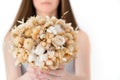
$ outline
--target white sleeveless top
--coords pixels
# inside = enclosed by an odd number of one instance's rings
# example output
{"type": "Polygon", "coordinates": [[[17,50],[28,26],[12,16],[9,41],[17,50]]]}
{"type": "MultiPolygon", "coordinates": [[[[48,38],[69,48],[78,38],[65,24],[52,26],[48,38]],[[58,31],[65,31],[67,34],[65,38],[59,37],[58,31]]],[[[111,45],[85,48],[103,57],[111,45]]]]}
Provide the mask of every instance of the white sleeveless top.
{"type": "MultiPolygon", "coordinates": [[[[75,61],[76,60],[72,60],[72,61],[66,64],[65,65],[65,71],[70,72],[68,73],[74,74],[75,72],[75,63],[74,65],[75,61]]],[[[23,75],[26,71],[26,69],[28,65],[27,64],[23,64],[21,70],[22,68],[22,73],[23,75]]]]}

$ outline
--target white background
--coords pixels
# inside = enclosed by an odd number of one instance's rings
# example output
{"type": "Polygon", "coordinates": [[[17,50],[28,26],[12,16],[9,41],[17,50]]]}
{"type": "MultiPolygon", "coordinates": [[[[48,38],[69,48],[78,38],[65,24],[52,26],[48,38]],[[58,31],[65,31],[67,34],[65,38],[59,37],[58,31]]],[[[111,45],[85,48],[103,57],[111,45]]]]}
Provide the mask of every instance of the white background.
{"type": "MultiPolygon", "coordinates": [[[[120,32],[120,1],[118,0],[69,0],[71,1],[73,10],[75,14],[75,16],[80,27],[82,29],[88,34],[90,39],[91,45],[91,80],[120,80],[120,34],[119,36],[120,32]]],[[[3,39],[6,33],[9,29],[11,25],[16,13],[19,6],[19,4],[21,0],[2,0],[0,3],[0,44],[0,80],[6,80],[5,75],[4,61],[3,58],[2,45],[3,39]]]]}

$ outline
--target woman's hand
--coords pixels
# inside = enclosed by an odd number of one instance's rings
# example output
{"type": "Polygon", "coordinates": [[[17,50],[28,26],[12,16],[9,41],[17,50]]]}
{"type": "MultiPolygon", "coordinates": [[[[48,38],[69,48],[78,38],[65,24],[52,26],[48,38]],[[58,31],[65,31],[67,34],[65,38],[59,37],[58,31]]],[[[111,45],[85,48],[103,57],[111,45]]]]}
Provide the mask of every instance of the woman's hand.
{"type": "Polygon", "coordinates": [[[24,75],[17,79],[18,80],[45,80],[43,74],[40,70],[40,68],[38,71],[38,68],[30,66],[27,68],[27,71],[24,75]]]}
{"type": "Polygon", "coordinates": [[[77,78],[77,77],[73,75],[68,73],[69,72],[64,71],[63,67],[59,68],[60,69],[55,70],[41,71],[39,68],[35,67],[28,67],[27,70],[27,72],[22,76],[18,79],[16,80],[79,80],[79,78],[77,78]]]}
{"type": "Polygon", "coordinates": [[[69,77],[70,77],[68,73],[61,69],[57,70],[54,70],[46,72],[45,71],[44,77],[49,80],[70,80],[69,77]]]}
{"type": "Polygon", "coordinates": [[[45,80],[77,80],[74,76],[73,78],[74,75],[67,73],[69,72],[64,71],[64,69],[62,68],[60,68],[56,70],[51,70],[43,72],[45,74],[41,75],[45,78],[47,79],[45,80]]]}

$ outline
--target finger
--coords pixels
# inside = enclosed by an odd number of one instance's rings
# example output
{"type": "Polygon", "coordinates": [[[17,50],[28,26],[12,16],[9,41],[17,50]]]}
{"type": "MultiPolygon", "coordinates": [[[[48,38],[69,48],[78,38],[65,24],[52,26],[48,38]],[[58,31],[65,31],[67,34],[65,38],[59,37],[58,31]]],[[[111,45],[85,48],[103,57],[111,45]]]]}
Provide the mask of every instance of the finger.
{"type": "Polygon", "coordinates": [[[53,75],[47,74],[45,75],[46,79],[51,80],[62,80],[62,77],[55,76],[53,75]]]}
{"type": "Polygon", "coordinates": [[[55,76],[57,76],[61,77],[65,75],[63,70],[52,70],[45,73],[55,76]]]}
{"type": "Polygon", "coordinates": [[[27,72],[34,72],[32,73],[36,72],[35,68],[32,66],[28,66],[27,68],[27,72]]]}
{"type": "Polygon", "coordinates": [[[35,74],[41,74],[42,73],[40,69],[38,67],[30,66],[27,68],[27,72],[29,72],[35,74]]]}
{"type": "Polygon", "coordinates": [[[43,73],[37,76],[40,78],[38,79],[42,80],[46,80],[46,75],[47,74],[43,73]]]}
{"type": "Polygon", "coordinates": [[[30,77],[34,78],[31,80],[36,79],[38,78],[38,74],[41,74],[39,73],[38,73],[36,68],[33,66],[29,66],[28,65],[27,72],[30,76],[30,77]]]}
{"type": "Polygon", "coordinates": [[[30,73],[30,75],[32,79],[33,80],[39,80],[44,79],[45,80],[45,78],[44,74],[34,74],[30,73]]]}
{"type": "Polygon", "coordinates": [[[22,77],[22,79],[20,80],[25,80],[25,79],[29,80],[33,80],[29,73],[27,71],[22,77]]]}
{"type": "Polygon", "coordinates": [[[38,79],[38,75],[37,74],[29,73],[28,73],[31,78],[34,79],[38,79]]]}

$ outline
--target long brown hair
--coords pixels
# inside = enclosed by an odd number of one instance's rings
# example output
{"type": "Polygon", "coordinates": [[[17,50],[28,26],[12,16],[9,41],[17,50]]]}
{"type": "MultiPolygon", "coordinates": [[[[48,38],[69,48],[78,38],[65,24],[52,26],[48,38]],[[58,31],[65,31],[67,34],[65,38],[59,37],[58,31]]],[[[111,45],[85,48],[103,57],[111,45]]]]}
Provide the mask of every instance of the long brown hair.
{"type": "MultiPolygon", "coordinates": [[[[35,9],[33,3],[33,1],[31,0],[22,0],[21,5],[15,19],[13,23],[12,28],[15,24],[16,25],[20,24],[18,22],[19,19],[20,21],[23,17],[26,22],[27,18],[29,18],[31,16],[35,16],[36,14],[35,9]]],[[[71,22],[73,27],[76,28],[77,26],[77,24],[74,17],[70,4],[69,0],[60,0],[60,3],[58,7],[58,12],[57,10],[58,14],[57,12],[58,16],[58,18],[62,18],[60,17],[63,16],[66,11],[70,11],[67,13],[68,14],[63,17],[66,21],[67,23],[71,22]]]]}

